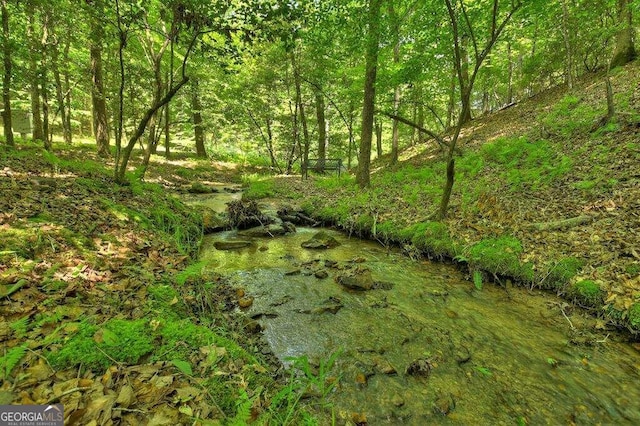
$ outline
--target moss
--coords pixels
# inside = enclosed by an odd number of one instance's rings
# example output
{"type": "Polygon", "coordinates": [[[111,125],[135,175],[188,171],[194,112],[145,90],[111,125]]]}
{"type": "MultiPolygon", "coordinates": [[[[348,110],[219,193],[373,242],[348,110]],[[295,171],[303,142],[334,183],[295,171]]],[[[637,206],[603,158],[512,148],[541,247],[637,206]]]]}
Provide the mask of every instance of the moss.
{"type": "Polygon", "coordinates": [[[399,231],[398,236],[401,242],[410,243],[414,245],[417,249],[425,253],[438,257],[451,257],[455,256],[457,250],[454,242],[450,237],[448,229],[446,225],[440,222],[428,221],[412,225],[399,231]]]}
{"type": "Polygon", "coordinates": [[[115,361],[130,364],[136,364],[141,357],[153,351],[151,332],[145,320],[139,320],[133,321],[117,319],[112,319],[100,327],[85,322],[81,323],[78,333],[69,340],[57,351],[50,352],[47,357],[49,361],[54,367],[62,369],[80,366],[98,372],[102,371],[115,361]]]}
{"type": "Polygon", "coordinates": [[[628,312],[628,317],[629,323],[632,329],[639,331],[640,331],[640,303],[634,303],[630,308],[628,312]]]}
{"type": "Polygon", "coordinates": [[[603,302],[604,292],[596,282],[591,280],[581,280],[572,285],[569,292],[577,302],[586,306],[595,308],[600,306],[603,302]]]}
{"type": "Polygon", "coordinates": [[[532,281],[534,273],[532,265],[528,263],[522,264],[519,259],[523,251],[522,245],[517,238],[509,236],[484,239],[477,243],[467,250],[464,257],[472,267],[479,269],[483,269],[493,274],[510,276],[516,279],[524,281],[532,281]]]}
{"type": "Polygon", "coordinates": [[[562,259],[555,263],[547,267],[546,276],[542,284],[544,288],[561,288],[567,285],[574,276],[581,270],[585,263],[583,260],[572,257],[568,257],[562,259]]]}

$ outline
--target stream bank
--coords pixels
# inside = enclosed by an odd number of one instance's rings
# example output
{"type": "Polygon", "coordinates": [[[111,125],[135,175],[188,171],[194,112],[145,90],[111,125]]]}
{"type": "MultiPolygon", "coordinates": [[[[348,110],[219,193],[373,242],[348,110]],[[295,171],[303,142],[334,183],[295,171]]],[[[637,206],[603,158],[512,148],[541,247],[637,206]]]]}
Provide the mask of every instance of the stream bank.
{"type": "Polygon", "coordinates": [[[470,284],[459,271],[449,265],[410,260],[398,250],[348,236],[330,229],[322,229],[323,238],[332,238],[338,244],[325,244],[323,249],[303,247],[316,247],[318,228],[298,227],[296,231],[275,237],[244,231],[226,231],[205,237],[200,259],[205,268],[225,274],[243,300],[237,312],[256,322],[263,339],[263,352],[274,354],[282,364],[299,368],[302,359],[319,372],[332,359],[336,365],[320,379],[331,384],[328,394],[317,388],[310,396],[329,409],[318,410],[319,415],[333,415],[349,424],[491,423],[495,424],[594,423],[631,424],[640,421],[640,391],[636,385],[640,372],[639,351],[624,343],[624,336],[596,331],[596,319],[548,294],[515,287],[485,286],[481,291],[470,284]],[[344,285],[352,274],[370,274],[371,284],[355,290],[344,285]],[[245,241],[245,245],[232,247],[221,243],[245,241]]]}

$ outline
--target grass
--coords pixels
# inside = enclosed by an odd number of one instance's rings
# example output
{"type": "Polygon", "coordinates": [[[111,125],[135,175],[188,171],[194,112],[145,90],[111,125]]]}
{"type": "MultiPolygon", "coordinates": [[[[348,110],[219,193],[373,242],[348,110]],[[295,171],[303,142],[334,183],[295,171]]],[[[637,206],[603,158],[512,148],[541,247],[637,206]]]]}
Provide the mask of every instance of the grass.
{"type": "Polygon", "coordinates": [[[466,249],[458,259],[468,261],[471,268],[484,270],[496,276],[500,275],[513,277],[524,282],[532,282],[534,278],[532,265],[527,263],[524,264],[520,262],[520,257],[523,252],[522,244],[517,238],[510,236],[504,236],[496,238],[486,238],[466,249]]]}

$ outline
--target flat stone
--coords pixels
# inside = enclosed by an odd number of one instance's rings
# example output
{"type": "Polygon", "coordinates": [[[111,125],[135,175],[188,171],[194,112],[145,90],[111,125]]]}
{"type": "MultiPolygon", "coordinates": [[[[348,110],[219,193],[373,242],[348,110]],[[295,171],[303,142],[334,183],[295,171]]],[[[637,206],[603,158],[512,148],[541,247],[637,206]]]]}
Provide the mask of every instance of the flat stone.
{"type": "Polygon", "coordinates": [[[339,275],[335,279],[335,281],[345,287],[353,290],[364,291],[373,289],[374,283],[370,270],[362,268],[359,269],[348,271],[339,275]]]}
{"type": "Polygon", "coordinates": [[[311,249],[326,249],[335,247],[341,244],[336,239],[324,231],[320,231],[312,236],[312,238],[302,243],[300,247],[311,249]]]}
{"type": "Polygon", "coordinates": [[[249,246],[252,244],[250,241],[240,240],[226,240],[224,241],[217,241],[213,243],[214,247],[218,250],[234,250],[244,248],[249,246]]]}

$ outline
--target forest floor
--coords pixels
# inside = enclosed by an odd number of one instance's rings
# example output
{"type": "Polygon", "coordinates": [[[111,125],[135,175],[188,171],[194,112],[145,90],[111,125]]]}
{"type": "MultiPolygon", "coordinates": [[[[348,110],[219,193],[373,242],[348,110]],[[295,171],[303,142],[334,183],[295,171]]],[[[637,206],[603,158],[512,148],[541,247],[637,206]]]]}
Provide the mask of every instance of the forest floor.
{"type": "Polygon", "coordinates": [[[389,166],[388,155],[373,162],[370,190],[360,190],[350,176],[342,177],[316,175],[307,180],[285,176],[259,183],[247,192],[287,199],[327,223],[335,224],[349,231],[387,243],[405,246],[409,253],[416,250],[432,257],[454,259],[468,266],[469,278],[475,281],[488,280],[503,284],[511,279],[527,286],[548,288],[575,304],[589,309],[600,318],[599,328],[621,327],[640,333],[640,108],[640,65],[636,62],[610,74],[617,115],[607,123],[604,119],[607,113],[605,75],[587,75],[570,91],[563,87],[556,87],[498,112],[473,120],[463,129],[460,147],[463,153],[456,158],[457,175],[448,216],[442,225],[428,220],[438,207],[444,179],[443,155],[430,140],[402,151],[398,165],[389,166]]]}
{"type": "Polygon", "coordinates": [[[93,148],[55,146],[55,156],[28,142],[13,150],[0,150],[0,376],[0,404],[41,404],[64,403],[65,424],[145,424],[156,425],[241,423],[267,411],[267,401],[283,387],[278,366],[263,350],[251,322],[237,315],[238,296],[219,275],[193,265],[202,235],[202,216],[168,194],[186,190],[193,181],[228,183],[239,177],[229,164],[180,160],[173,162],[158,159],[149,177],[165,186],[132,181],[130,186],[116,186],[101,161],[92,154],[93,148]]]}

